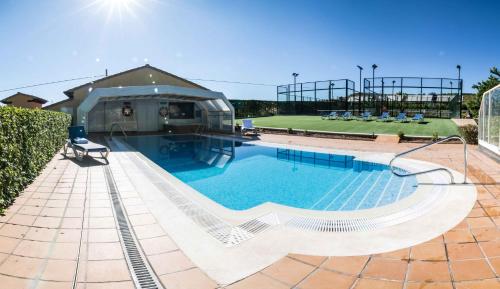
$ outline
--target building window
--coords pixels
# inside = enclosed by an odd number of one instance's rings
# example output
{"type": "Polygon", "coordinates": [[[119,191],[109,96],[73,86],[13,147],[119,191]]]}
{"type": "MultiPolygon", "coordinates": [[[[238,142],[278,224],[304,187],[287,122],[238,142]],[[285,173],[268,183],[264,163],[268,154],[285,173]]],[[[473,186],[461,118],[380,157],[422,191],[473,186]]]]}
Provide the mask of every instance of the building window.
{"type": "Polygon", "coordinates": [[[193,119],[194,117],[194,103],[178,102],[170,102],[169,107],[169,118],[172,119],[193,119]]]}

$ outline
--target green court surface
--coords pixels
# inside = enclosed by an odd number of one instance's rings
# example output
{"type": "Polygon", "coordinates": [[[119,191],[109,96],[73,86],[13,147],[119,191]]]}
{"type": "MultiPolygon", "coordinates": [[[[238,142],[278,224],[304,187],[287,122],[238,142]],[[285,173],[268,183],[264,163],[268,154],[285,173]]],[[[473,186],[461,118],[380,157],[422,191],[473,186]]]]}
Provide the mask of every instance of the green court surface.
{"type": "MultiPolygon", "coordinates": [[[[441,136],[446,136],[458,134],[458,128],[452,120],[448,119],[426,118],[424,124],[414,122],[402,123],[393,121],[389,122],[374,121],[364,121],[355,119],[347,121],[341,119],[333,120],[323,119],[319,116],[289,115],[285,116],[279,116],[252,118],[255,126],[265,127],[301,129],[315,131],[347,132],[352,133],[398,134],[399,131],[403,131],[405,135],[426,136],[431,136],[436,132],[441,136]]],[[[241,120],[237,120],[237,123],[241,124],[241,120]]]]}

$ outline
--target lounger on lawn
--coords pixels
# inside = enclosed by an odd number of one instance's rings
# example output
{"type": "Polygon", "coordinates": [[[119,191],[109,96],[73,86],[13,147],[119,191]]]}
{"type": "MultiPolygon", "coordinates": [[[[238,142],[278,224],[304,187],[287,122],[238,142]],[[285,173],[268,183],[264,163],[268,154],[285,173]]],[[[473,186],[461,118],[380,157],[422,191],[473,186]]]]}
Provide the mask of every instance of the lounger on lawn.
{"type": "Polygon", "coordinates": [[[325,118],[330,120],[332,119],[336,119],[337,117],[337,112],[329,112],[331,113],[322,116],[322,119],[326,119],[325,118]]]}
{"type": "Polygon", "coordinates": [[[397,121],[403,122],[407,122],[408,121],[406,115],[407,114],[402,112],[400,113],[399,113],[397,117],[394,119],[397,121]]]}
{"type": "Polygon", "coordinates": [[[367,121],[371,119],[371,112],[363,112],[363,114],[361,116],[362,120],[367,121]]]}
{"type": "Polygon", "coordinates": [[[109,153],[109,148],[105,146],[92,142],[86,139],[86,135],[85,130],[83,126],[73,126],[68,128],[69,135],[69,139],[64,147],[64,154],[66,157],[68,148],[71,148],[77,160],[81,161],[85,155],[91,152],[99,152],[102,158],[104,158],[107,162],[107,158],[109,153]]]}
{"type": "Polygon", "coordinates": [[[346,120],[351,120],[352,114],[351,112],[346,111],[342,116],[343,119],[346,120]]]}
{"type": "Polygon", "coordinates": [[[422,122],[424,121],[424,115],[419,113],[420,114],[415,114],[413,118],[412,119],[413,121],[422,122]]]}
{"type": "Polygon", "coordinates": [[[390,118],[389,112],[383,112],[382,115],[380,115],[378,119],[382,121],[388,121],[390,118]]]}
{"type": "Polygon", "coordinates": [[[243,126],[242,124],[241,131],[242,133],[249,132],[255,133],[255,127],[253,125],[253,121],[250,119],[244,119],[242,120],[243,126]]]}

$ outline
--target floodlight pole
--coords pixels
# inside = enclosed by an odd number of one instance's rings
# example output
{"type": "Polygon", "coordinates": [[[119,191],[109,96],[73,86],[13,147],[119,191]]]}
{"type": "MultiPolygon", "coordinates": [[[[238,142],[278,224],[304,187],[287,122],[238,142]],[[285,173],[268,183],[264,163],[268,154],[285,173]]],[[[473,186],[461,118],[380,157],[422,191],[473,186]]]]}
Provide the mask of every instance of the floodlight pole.
{"type": "Polygon", "coordinates": [[[292,73],[293,78],[294,76],[294,111],[296,114],[296,80],[299,75],[299,74],[294,72],[295,73],[292,73]]]}
{"type": "Polygon", "coordinates": [[[362,67],[359,65],[357,65],[357,67],[359,70],[359,86],[358,103],[358,113],[361,114],[361,100],[362,82],[362,73],[363,67],[362,67]]]}
{"type": "Polygon", "coordinates": [[[372,91],[373,97],[372,95],[373,102],[374,100],[376,104],[375,95],[375,86],[374,84],[375,70],[378,66],[375,64],[373,64],[372,67],[372,83],[371,88],[372,86],[372,91]]]}
{"type": "Polygon", "coordinates": [[[458,92],[460,96],[460,101],[459,114],[459,118],[462,118],[462,114],[461,112],[463,99],[462,94],[462,88],[461,71],[461,66],[459,63],[456,67],[458,71],[458,92]]]}

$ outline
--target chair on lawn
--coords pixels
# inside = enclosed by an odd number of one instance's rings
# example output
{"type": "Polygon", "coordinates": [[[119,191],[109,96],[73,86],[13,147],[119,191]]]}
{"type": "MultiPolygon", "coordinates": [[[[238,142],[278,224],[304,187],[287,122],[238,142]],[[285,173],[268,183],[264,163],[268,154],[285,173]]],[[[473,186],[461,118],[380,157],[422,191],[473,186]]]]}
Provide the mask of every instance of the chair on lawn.
{"type": "Polygon", "coordinates": [[[402,112],[401,111],[395,119],[396,121],[403,122],[408,122],[407,118],[406,113],[402,112]]]}
{"type": "Polygon", "coordinates": [[[72,149],[75,156],[78,161],[82,161],[84,156],[91,152],[99,152],[104,159],[108,162],[107,158],[109,154],[109,148],[105,146],[89,141],[86,137],[87,137],[84,126],[72,126],[68,128],[69,138],[66,143],[64,147],[64,154],[66,157],[68,148],[72,149]]]}
{"type": "Polygon", "coordinates": [[[384,121],[389,121],[390,119],[390,117],[389,112],[383,112],[378,118],[379,120],[384,121]]]}
{"type": "Polygon", "coordinates": [[[327,119],[332,120],[330,119],[335,119],[339,116],[337,116],[337,112],[331,111],[333,112],[331,112],[328,114],[322,116],[322,119],[327,119]]]}
{"type": "Polygon", "coordinates": [[[347,111],[345,112],[344,112],[342,116],[343,120],[351,120],[352,118],[352,113],[347,111]]]}
{"type": "Polygon", "coordinates": [[[371,112],[363,112],[361,116],[361,118],[363,121],[367,121],[371,120],[371,112]]]}
{"type": "Polygon", "coordinates": [[[248,132],[255,134],[256,134],[256,131],[254,126],[253,125],[253,121],[250,119],[243,119],[242,122],[241,132],[244,134],[248,132]]]}
{"type": "Polygon", "coordinates": [[[421,122],[425,121],[424,120],[424,115],[420,113],[417,114],[416,113],[412,119],[412,121],[421,122]]]}

